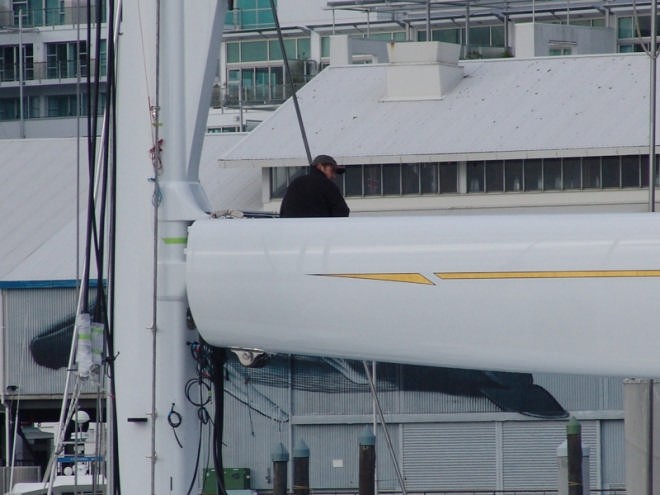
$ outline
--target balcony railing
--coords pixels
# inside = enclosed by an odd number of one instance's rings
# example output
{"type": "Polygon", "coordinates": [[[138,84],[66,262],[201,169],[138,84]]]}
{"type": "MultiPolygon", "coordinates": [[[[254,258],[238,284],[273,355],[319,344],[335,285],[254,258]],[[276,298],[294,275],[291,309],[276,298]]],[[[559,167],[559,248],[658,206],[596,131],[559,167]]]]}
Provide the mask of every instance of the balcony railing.
{"type": "MultiPolygon", "coordinates": [[[[27,28],[51,26],[66,25],[85,24],[88,17],[88,9],[93,22],[96,18],[96,6],[81,5],[74,7],[44,8],[20,8],[21,23],[23,28],[27,28]]],[[[16,5],[13,10],[0,10],[0,30],[5,29],[16,30],[19,26],[19,9],[16,5]]],[[[103,6],[100,13],[101,17],[101,22],[106,22],[106,10],[103,6]]]]}
{"type": "MultiPolygon", "coordinates": [[[[59,82],[66,79],[87,78],[89,68],[93,76],[96,65],[96,59],[89,60],[90,66],[86,64],[76,64],[76,61],[72,61],[66,60],[53,63],[49,62],[41,62],[26,64],[23,69],[23,81],[39,81],[50,80],[59,82]]],[[[0,88],[2,83],[11,82],[20,82],[18,63],[12,64],[0,65],[0,88]]],[[[102,78],[106,76],[106,67],[104,63],[99,67],[102,78]]]]}

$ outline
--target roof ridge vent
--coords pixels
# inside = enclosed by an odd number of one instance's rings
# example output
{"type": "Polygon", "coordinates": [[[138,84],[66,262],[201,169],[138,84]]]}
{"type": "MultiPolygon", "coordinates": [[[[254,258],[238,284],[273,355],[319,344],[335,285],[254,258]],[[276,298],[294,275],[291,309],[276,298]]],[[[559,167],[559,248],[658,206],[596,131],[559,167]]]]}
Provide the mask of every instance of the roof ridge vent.
{"type": "Polygon", "coordinates": [[[440,99],[455,87],[463,77],[463,68],[458,65],[461,45],[442,42],[432,41],[430,42],[392,42],[388,44],[388,54],[390,63],[387,68],[387,90],[384,101],[440,99]]]}

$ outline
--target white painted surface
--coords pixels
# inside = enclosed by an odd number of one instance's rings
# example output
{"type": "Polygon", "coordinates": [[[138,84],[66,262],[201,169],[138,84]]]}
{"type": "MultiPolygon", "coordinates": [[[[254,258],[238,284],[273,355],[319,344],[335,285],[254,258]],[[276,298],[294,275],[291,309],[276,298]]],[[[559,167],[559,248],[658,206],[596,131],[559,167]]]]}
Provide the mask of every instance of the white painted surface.
{"type": "Polygon", "coordinates": [[[659,312],[656,302],[660,277],[579,278],[575,277],[482,280],[476,279],[449,280],[436,277],[437,272],[474,272],[660,270],[660,215],[631,213],[617,214],[355,218],[345,219],[199,220],[190,229],[187,253],[187,277],[189,305],[203,338],[215,345],[257,347],[273,352],[319,355],[466,368],[639,376],[660,376],[660,362],[657,355],[659,312]],[[433,285],[333,277],[338,274],[411,273],[423,274],[433,285]]]}

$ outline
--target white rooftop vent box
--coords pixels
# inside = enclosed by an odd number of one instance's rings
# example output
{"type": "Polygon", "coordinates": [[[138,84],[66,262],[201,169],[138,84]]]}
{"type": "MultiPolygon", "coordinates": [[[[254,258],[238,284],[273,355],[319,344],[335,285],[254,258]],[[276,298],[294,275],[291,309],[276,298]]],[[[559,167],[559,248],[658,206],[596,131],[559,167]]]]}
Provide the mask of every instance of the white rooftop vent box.
{"type": "Polygon", "coordinates": [[[387,93],[383,101],[439,99],[453,89],[463,77],[463,68],[457,65],[461,48],[460,45],[441,42],[405,42],[397,43],[393,42],[388,44],[389,64],[387,70],[387,93]]]}
{"type": "Polygon", "coordinates": [[[388,44],[388,53],[390,63],[443,63],[456,65],[459,59],[461,46],[457,44],[433,41],[429,42],[392,42],[388,44]]]}

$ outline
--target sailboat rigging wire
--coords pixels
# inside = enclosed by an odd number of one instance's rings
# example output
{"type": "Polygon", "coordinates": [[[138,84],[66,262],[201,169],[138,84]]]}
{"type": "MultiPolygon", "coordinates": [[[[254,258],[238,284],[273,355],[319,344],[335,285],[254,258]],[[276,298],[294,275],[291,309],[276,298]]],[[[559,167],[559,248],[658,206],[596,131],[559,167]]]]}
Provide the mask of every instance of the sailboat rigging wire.
{"type": "Polygon", "coordinates": [[[160,102],[160,41],[161,19],[161,1],[157,0],[156,5],[155,71],[155,104],[150,109],[153,136],[152,149],[152,157],[154,192],[153,201],[153,245],[152,250],[153,254],[152,265],[152,321],[151,325],[152,339],[152,370],[151,409],[150,476],[151,495],[155,495],[156,475],[156,420],[157,355],[158,309],[157,305],[158,291],[158,244],[159,210],[160,203],[159,192],[159,174],[161,170],[161,145],[159,136],[160,122],[159,118],[160,102]]]}
{"type": "MultiPolygon", "coordinates": [[[[19,420],[20,401],[21,395],[22,378],[24,375],[25,353],[21,353],[19,364],[18,382],[16,389],[18,393],[16,401],[12,401],[14,416],[14,427],[11,458],[10,479],[9,487],[13,487],[13,477],[15,464],[16,446],[16,439],[19,420]]],[[[21,349],[27,349],[27,328],[30,315],[26,314],[23,320],[23,329],[21,339],[21,349]]]]}
{"type": "Polygon", "coordinates": [[[308,163],[310,166],[312,162],[312,158],[300,109],[294,84],[292,77],[289,63],[284,44],[282,32],[280,25],[274,0],[270,0],[270,5],[278,36],[279,43],[283,58],[286,75],[290,85],[293,101],[299,126],[307,158],[308,163]]]}
{"type": "MultiPolygon", "coordinates": [[[[93,239],[98,281],[95,316],[97,320],[102,320],[104,325],[104,345],[112,353],[112,338],[109,328],[108,310],[104,293],[103,272],[103,252],[105,230],[105,206],[107,202],[109,168],[108,163],[109,115],[106,107],[101,131],[103,147],[99,162],[96,166],[96,142],[100,86],[100,30],[102,7],[101,1],[97,0],[95,21],[96,29],[96,63],[94,73],[94,85],[92,90],[89,69],[87,75],[87,86],[88,108],[87,116],[88,132],[88,158],[89,178],[85,260],[76,314],[88,311],[89,299],[88,295],[91,263],[91,243],[93,239]],[[98,225],[96,221],[96,204],[101,204],[98,225]]],[[[49,461],[49,482],[48,494],[52,493],[52,488],[55,472],[55,455],[61,452],[64,433],[73,413],[77,406],[81,390],[81,380],[76,376],[70,401],[68,401],[73,372],[73,360],[76,344],[76,325],[74,331],[65,385],[63,406],[60,415],[56,447],[53,456],[49,461]]],[[[114,128],[114,47],[117,41],[114,26],[114,0],[110,0],[111,17],[108,31],[109,49],[106,91],[112,112],[112,124],[114,128]]],[[[88,8],[87,23],[87,64],[88,70],[91,62],[89,57],[92,25],[88,8]]],[[[120,493],[118,465],[113,464],[114,493],[120,493]]],[[[113,424],[116,425],[116,409],[114,405],[114,373],[110,372],[113,407],[113,424]]],[[[115,175],[113,171],[112,176],[112,193],[115,189],[115,175]]],[[[117,453],[116,434],[112,452],[117,453]]],[[[112,361],[108,360],[105,365],[113,369],[112,361]]],[[[110,216],[114,222],[114,206],[110,216]]],[[[99,386],[97,400],[102,393],[99,386]]],[[[96,413],[99,418],[103,413],[96,413]]],[[[99,403],[98,411],[102,410],[99,403]]]]}
{"type": "Polygon", "coordinates": [[[377,409],[381,424],[384,431],[389,453],[392,460],[402,493],[403,495],[407,495],[404,479],[399,466],[394,450],[381,406],[372,376],[366,361],[362,361],[363,365],[369,384],[372,396],[377,409]]]}
{"type": "MultiPolygon", "coordinates": [[[[106,114],[110,113],[110,121],[112,140],[111,147],[108,134],[103,142],[108,155],[111,151],[112,161],[109,190],[110,200],[109,236],[108,277],[108,296],[110,301],[114,301],[115,257],[116,187],[116,102],[115,82],[116,72],[115,60],[118,41],[119,29],[117,29],[122,10],[122,1],[118,0],[115,6],[115,0],[109,0],[109,9],[110,15],[108,29],[108,39],[112,41],[108,44],[107,65],[107,100],[110,106],[106,108],[106,114]]],[[[106,309],[106,323],[104,327],[106,352],[105,366],[109,375],[110,394],[109,401],[112,415],[110,419],[112,427],[112,450],[109,454],[112,473],[112,494],[121,495],[120,473],[118,460],[119,456],[116,399],[116,388],[114,368],[114,305],[106,309]]]]}

